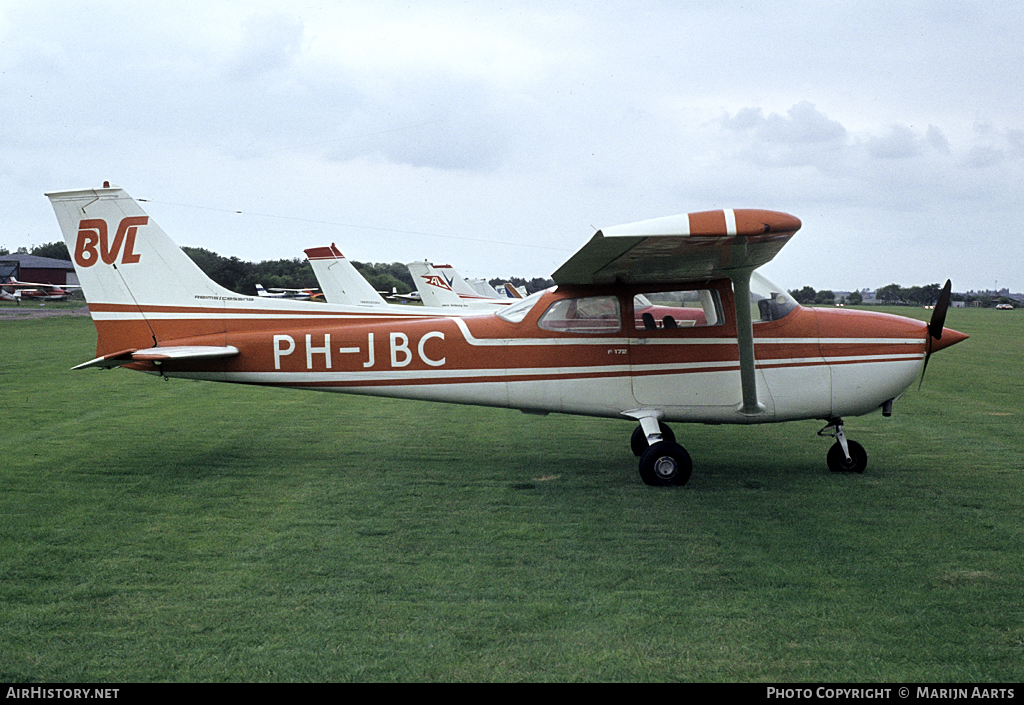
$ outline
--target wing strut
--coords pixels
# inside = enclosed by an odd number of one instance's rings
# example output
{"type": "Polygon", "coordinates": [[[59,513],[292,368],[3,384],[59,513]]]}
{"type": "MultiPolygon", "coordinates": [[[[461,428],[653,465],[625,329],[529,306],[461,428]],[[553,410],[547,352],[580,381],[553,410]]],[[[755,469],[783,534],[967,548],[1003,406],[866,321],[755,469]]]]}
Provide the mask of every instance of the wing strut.
{"type": "Polygon", "coordinates": [[[742,395],[743,401],[739,413],[746,416],[757,416],[765,413],[767,407],[757,400],[756,365],[753,340],[753,324],[750,303],[751,299],[750,280],[753,269],[744,269],[730,273],[733,284],[742,395]]]}

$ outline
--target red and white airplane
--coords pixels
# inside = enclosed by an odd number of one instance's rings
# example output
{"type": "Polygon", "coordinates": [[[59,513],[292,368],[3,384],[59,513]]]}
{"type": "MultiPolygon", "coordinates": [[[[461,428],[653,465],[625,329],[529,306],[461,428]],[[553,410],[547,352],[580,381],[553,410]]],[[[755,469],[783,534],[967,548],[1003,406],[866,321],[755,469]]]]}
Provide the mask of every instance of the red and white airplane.
{"type": "Polygon", "coordinates": [[[28,300],[39,301],[63,301],[72,296],[73,291],[82,287],[74,285],[59,285],[18,281],[13,275],[5,282],[0,283],[0,299],[14,301],[28,300]]]}
{"type": "Polygon", "coordinates": [[[308,248],[304,251],[324,294],[326,301],[330,303],[352,305],[362,307],[386,307],[391,306],[343,255],[333,242],[329,247],[308,248]]]}
{"type": "Polygon", "coordinates": [[[430,307],[470,311],[495,311],[511,305],[515,300],[507,297],[485,296],[476,291],[449,265],[434,265],[427,261],[419,261],[406,264],[413,279],[417,283],[419,292],[425,305],[430,307]]]}
{"type": "Polygon", "coordinates": [[[362,307],[256,298],[233,293],[213,283],[122,189],[106,188],[48,193],[74,261],[98,334],[97,357],[75,368],[123,366],[164,376],[513,408],[532,414],[554,412],[629,419],[638,424],[631,441],[645,483],[680,486],[690,478],[692,463],[687,451],[675,441],[665,422],[749,424],[820,418],[828,425],[818,433],[836,437],[827,459],[831,470],[863,472],[868,459],[862,446],[845,438],[842,418],[881,410],[884,414],[923,371],[930,354],[967,338],[943,326],[949,299],[948,281],[930,323],[885,314],[839,309],[806,309],[753,270],[770,260],[802,225],[793,215],[763,210],[723,210],[662,218],[601,230],[552,275],[556,285],[495,312],[476,315],[424,308],[362,307]]]}

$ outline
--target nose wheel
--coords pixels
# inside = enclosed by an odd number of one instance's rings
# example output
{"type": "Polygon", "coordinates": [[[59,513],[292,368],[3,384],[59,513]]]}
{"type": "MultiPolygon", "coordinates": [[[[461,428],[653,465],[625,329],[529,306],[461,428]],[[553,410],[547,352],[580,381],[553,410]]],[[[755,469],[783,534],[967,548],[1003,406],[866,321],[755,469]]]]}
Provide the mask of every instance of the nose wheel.
{"type": "Polygon", "coordinates": [[[833,419],[827,426],[818,432],[818,436],[833,436],[837,442],[829,449],[826,459],[828,467],[832,472],[863,473],[867,466],[867,453],[859,443],[847,439],[843,431],[842,419],[833,419]]]}

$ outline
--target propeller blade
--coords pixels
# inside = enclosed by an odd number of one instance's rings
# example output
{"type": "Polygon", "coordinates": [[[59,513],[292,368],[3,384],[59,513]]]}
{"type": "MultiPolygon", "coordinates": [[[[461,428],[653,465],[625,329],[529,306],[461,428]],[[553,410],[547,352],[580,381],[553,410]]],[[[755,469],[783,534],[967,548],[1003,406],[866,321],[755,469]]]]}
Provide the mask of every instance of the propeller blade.
{"type": "Polygon", "coordinates": [[[936,303],[929,325],[929,331],[930,337],[938,340],[942,338],[942,333],[951,296],[951,282],[948,278],[936,303]]]}
{"type": "Polygon", "coordinates": [[[933,349],[932,341],[941,339],[947,312],[951,296],[951,280],[947,280],[941,291],[933,311],[928,327],[928,343],[921,376],[919,382],[919,391],[921,388],[924,377],[933,349]]]}
{"type": "Polygon", "coordinates": [[[923,381],[932,352],[932,338],[929,334],[928,343],[928,348],[925,356],[921,375],[919,381],[918,392],[922,387],[923,381]]]}

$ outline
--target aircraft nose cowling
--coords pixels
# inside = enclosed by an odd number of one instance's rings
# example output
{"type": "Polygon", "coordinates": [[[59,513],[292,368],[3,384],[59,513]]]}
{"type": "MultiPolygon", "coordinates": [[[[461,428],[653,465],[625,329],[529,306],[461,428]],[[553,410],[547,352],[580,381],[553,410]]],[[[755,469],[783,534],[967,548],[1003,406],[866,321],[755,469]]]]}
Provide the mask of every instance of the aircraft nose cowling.
{"type": "Polygon", "coordinates": [[[931,352],[935,352],[947,348],[968,338],[968,335],[955,330],[943,327],[941,338],[931,340],[931,352]]]}

